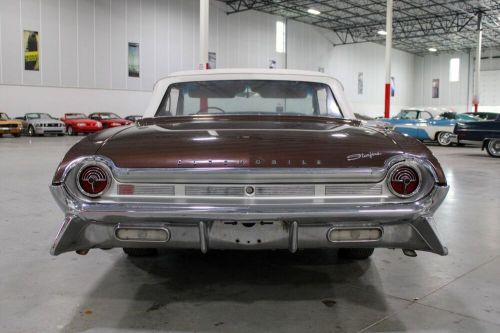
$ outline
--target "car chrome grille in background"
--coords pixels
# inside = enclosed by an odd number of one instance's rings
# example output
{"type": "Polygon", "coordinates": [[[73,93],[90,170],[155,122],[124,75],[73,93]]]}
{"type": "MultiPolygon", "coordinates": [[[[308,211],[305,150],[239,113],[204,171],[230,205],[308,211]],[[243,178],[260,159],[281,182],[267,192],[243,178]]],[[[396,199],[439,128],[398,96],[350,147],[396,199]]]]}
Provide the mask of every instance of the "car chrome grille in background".
{"type": "Polygon", "coordinates": [[[343,184],[325,185],[325,196],[357,196],[361,195],[366,196],[374,196],[382,194],[382,184],[378,183],[379,184],[343,184]]]}
{"type": "Polygon", "coordinates": [[[261,185],[252,186],[250,185],[243,185],[183,184],[179,185],[147,184],[118,184],[117,189],[117,194],[127,196],[159,196],[214,197],[301,197],[338,197],[361,196],[381,196],[383,193],[383,185],[380,183],[367,183],[363,184],[329,184],[325,185],[303,184],[285,185],[281,184],[261,185]],[[247,192],[250,186],[251,192],[247,192]]]}

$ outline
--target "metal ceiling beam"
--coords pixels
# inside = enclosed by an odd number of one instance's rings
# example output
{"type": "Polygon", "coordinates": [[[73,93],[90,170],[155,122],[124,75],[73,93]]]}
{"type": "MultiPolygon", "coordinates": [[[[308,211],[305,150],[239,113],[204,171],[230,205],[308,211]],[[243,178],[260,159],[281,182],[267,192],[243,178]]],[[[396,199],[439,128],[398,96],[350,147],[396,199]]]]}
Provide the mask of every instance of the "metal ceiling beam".
{"type": "MultiPolygon", "coordinates": [[[[395,47],[405,51],[418,54],[427,52],[428,46],[434,46],[441,51],[469,49],[475,47],[475,38],[471,33],[475,34],[477,22],[477,11],[483,12],[483,45],[490,47],[500,46],[500,0],[398,0],[394,2],[393,38],[395,47]]],[[[255,10],[285,17],[294,20],[333,31],[338,39],[334,45],[368,42],[384,43],[384,39],[377,35],[376,31],[385,29],[386,0],[228,0],[220,0],[228,5],[227,14],[234,14],[249,10],[255,10]],[[312,15],[306,12],[308,8],[314,8],[321,11],[321,15],[312,15]]]]}

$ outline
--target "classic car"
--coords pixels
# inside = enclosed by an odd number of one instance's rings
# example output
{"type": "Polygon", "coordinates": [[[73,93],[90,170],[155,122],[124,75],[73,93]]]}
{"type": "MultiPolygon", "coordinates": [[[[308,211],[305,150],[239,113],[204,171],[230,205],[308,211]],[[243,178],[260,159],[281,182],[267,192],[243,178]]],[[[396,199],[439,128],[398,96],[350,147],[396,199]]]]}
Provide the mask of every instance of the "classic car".
{"type": "Polygon", "coordinates": [[[8,115],[6,113],[0,112],[0,137],[2,137],[4,133],[5,134],[10,134],[15,137],[19,137],[21,136],[22,126],[22,122],[15,120],[10,119],[8,115]]]}
{"type": "Polygon", "coordinates": [[[99,122],[103,124],[103,128],[110,128],[117,127],[125,125],[129,125],[133,122],[119,117],[119,116],[113,113],[107,112],[100,112],[96,113],[89,114],[89,118],[99,122]]]}
{"type": "Polygon", "coordinates": [[[143,118],[143,116],[141,115],[130,115],[124,118],[127,120],[135,123],[137,121],[143,118]]]}
{"type": "Polygon", "coordinates": [[[355,117],[355,119],[360,120],[364,125],[377,128],[380,129],[392,130],[394,127],[391,123],[383,121],[379,119],[377,119],[362,114],[356,113],[354,113],[355,117]]]}
{"type": "Polygon", "coordinates": [[[455,127],[454,132],[457,136],[460,143],[477,145],[481,146],[482,150],[486,149],[489,155],[493,157],[500,157],[500,116],[497,116],[495,120],[487,120],[471,122],[457,123],[455,127]]]}
{"type": "Polygon", "coordinates": [[[466,112],[465,114],[473,117],[480,120],[495,120],[500,117],[500,113],[494,112],[466,112]]]}
{"type": "Polygon", "coordinates": [[[192,248],[206,252],[210,249],[235,249],[248,250],[281,249],[336,248],[341,256],[358,259],[368,258],[376,248],[400,248],[406,255],[415,256],[418,249],[446,256],[448,250],[438,235],[433,214],[443,201],[449,189],[440,163],[422,142],[395,132],[366,127],[356,120],[338,81],[322,73],[290,70],[220,69],[173,74],[157,82],[145,118],[131,126],[113,128],[87,136],[69,150],[55,172],[50,189],[65,218],[50,251],[54,256],[71,250],[83,255],[93,248],[122,248],[130,256],[154,254],[158,248],[192,248]]]}
{"type": "Polygon", "coordinates": [[[453,134],[453,129],[457,121],[475,121],[476,119],[470,116],[443,109],[429,108],[421,109],[403,109],[399,114],[392,118],[384,118],[380,120],[393,124],[395,131],[408,135],[422,141],[435,141],[442,146],[448,146],[455,142],[455,137],[453,134]]]}
{"type": "Polygon", "coordinates": [[[27,113],[19,119],[23,121],[24,130],[27,135],[32,136],[43,136],[47,134],[55,134],[59,136],[65,136],[65,126],[63,122],[57,119],[46,113],[27,113]]]}
{"type": "Polygon", "coordinates": [[[93,133],[102,130],[103,126],[101,122],[89,118],[85,115],[81,113],[67,113],[59,120],[63,121],[66,127],[66,133],[69,135],[77,135],[80,133],[93,133]]]}

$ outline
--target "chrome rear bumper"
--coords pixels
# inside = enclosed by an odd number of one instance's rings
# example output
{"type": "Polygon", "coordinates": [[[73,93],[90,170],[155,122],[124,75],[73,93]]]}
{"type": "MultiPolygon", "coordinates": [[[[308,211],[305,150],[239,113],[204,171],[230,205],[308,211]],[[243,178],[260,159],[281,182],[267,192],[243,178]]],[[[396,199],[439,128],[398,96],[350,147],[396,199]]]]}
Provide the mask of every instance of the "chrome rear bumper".
{"type": "Polygon", "coordinates": [[[422,199],[414,202],[365,204],[312,202],[287,204],[260,204],[250,205],[222,204],[148,203],[104,203],[82,202],[71,197],[63,185],[51,186],[51,191],[66,217],[50,252],[55,255],[70,251],[94,248],[134,247],[197,248],[205,252],[209,249],[288,249],[294,252],[299,248],[379,247],[388,248],[398,248],[429,251],[445,256],[448,251],[439,238],[432,215],[444,199],[448,191],[448,186],[435,186],[431,193],[422,199]],[[330,241],[327,236],[331,228],[378,228],[382,230],[381,237],[375,240],[343,241],[330,241]],[[164,229],[168,230],[169,239],[162,241],[134,241],[119,239],[116,234],[117,228],[164,229]]]}

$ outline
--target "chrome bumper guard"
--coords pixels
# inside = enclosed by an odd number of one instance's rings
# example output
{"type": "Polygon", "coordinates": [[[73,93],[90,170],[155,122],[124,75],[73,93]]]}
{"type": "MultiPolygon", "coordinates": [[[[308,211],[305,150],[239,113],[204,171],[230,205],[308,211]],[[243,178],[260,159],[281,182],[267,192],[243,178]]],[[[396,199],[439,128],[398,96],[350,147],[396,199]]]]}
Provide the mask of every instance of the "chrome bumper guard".
{"type": "Polygon", "coordinates": [[[51,255],[58,255],[65,252],[95,248],[131,247],[182,248],[199,249],[203,252],[213,249],[242,249],[246,250],[271,249],[288,249],[294,253],[297,249],[316,248],[366,247],[398,248],[428,251],[442,255],[447,255],[448,251],[441,241],[432,216],[447,194],[448,186],[435,186],[431,193],[419,201],[403,203],[356,204],[350,203],[314,203],[286,205],[249,205],[243,206],[219,204],[215,205],[192,205],[168,203],[87,203],[72,199],[63,185],[51,185],[51,191],[57,202],[66,214],[65,220],[61,227],[51,250],[51,255]],[[332,229],[350,229],[380,229],[380,237],[368,240],[364,239],[333,241],[328,236],[332,229]],[[150,240],[124,239],[117,236],[119,229],[166,230],[168,237],[163,240],[150,240]]]}

